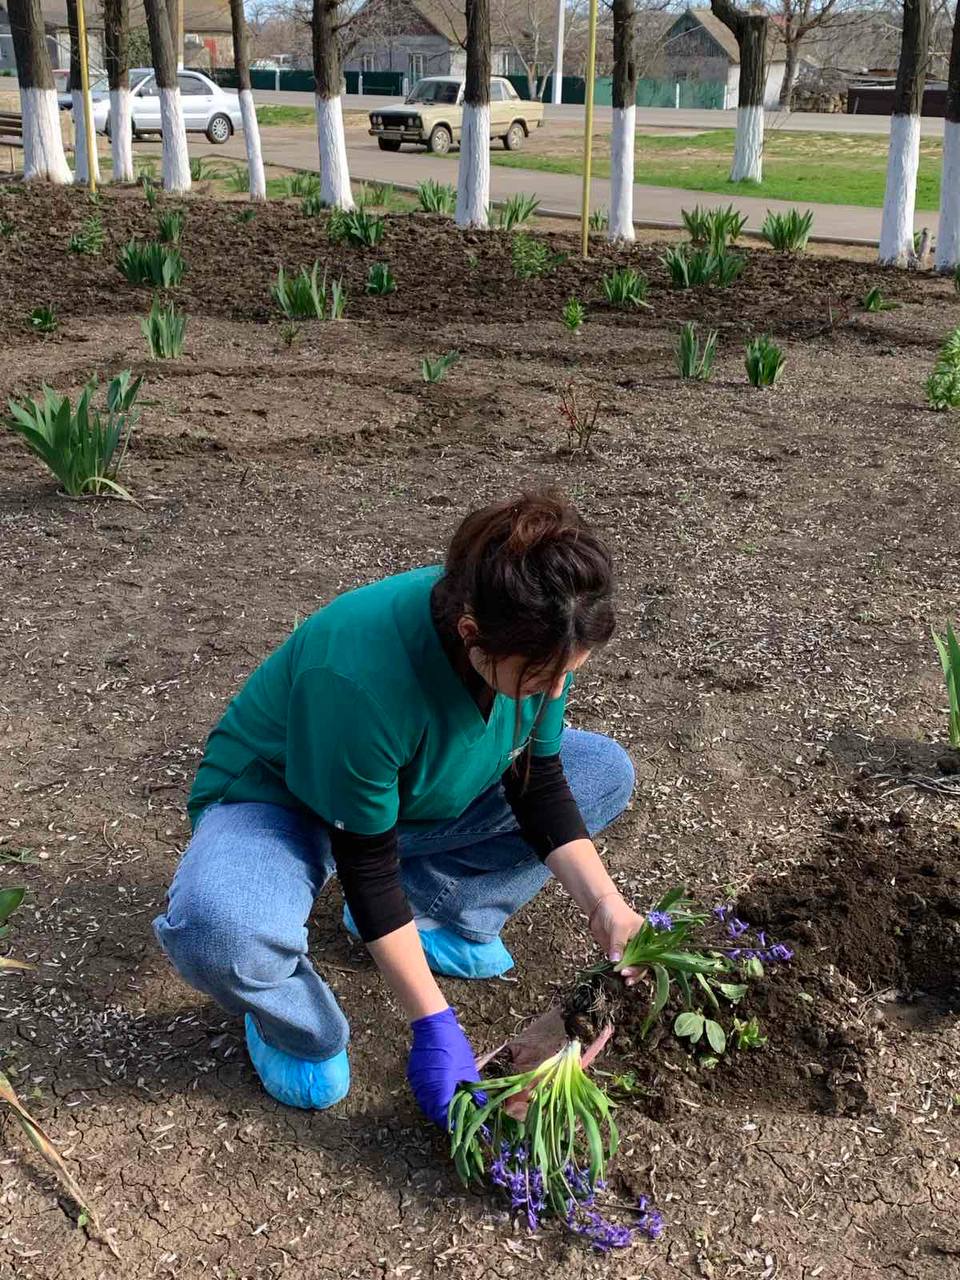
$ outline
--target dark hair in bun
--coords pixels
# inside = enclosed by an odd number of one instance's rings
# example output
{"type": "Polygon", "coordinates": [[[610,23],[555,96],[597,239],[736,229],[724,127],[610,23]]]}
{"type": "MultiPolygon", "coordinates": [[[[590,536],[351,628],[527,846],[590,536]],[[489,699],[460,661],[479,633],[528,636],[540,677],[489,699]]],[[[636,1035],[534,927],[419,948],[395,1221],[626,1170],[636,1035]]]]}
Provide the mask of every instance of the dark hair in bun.
{"type": "Polygon", "coordinates": [[[613,574],[610,552],[569,501],[555,491],[532,492],[470,512],[455,532],[446,557],[444,574],[435,589],[435,599],[445,623],[452,628],[465,612],[475,620],[478,632],[472,643],[494,660],[516,655],[526,658],[529,670],[553,666],[558,672],[575,653],[606,643],[614,633],[613,574]]]}

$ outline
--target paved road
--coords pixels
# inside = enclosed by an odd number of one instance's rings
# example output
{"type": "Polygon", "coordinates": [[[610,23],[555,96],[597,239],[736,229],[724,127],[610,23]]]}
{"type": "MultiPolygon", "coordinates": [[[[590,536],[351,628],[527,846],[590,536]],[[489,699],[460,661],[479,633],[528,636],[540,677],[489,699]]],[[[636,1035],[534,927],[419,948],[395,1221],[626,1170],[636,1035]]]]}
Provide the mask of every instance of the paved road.
{"type": "MultiPolygon", "coordinates": [[[[766,127],[771,130],[852,134],[889,134],[890,116],[767,112],[766,127]]],[[[655,108],[637,108],[637,127],[692,129],[734,128],[736,121],[736,111],[655,108]]],[[[254,94],[255,101],[263,103],[312,106],[314,99],[311,93],[274,92],[257,90],[254,94]]],[[[561,123],[568,127],[582,123],[584,107],[570,104],[555,106],[547,104],[545,108],[545,121],[561,123]]],[[[400,101],[400,99],[367,95],[347,95],[343,101],[346,110],[368,110],[400,101]]],[[[921,132],[923,136],[942,136],[944,123],[942,118],[922,117],[921,132]]],[[[599,124],[610,123],[611,107],[598,106],[594,111],[599,124]]]]}
{"type": "MultiPolygon", "coordinates": [[[[347,129],[348,162],[353,180],[387,181],[408,189],[427,178],[456,184],[458,163],[456,155],[441,159],[421,151],[381,152],[374,141],[361,130],[347,129]]],[[[670,228],[681,226],[681,210],[699,204],[714,207],[731,203],[748,217],[747,229],[759,230],[768,210],[785,211],[795,203],[754,197],[720,195],[637,184],[634,190],[634,213],[638,225],[670,228]]],[[[516,192],[535,193],[540,197],[542,211],[569,217],[580,214],[581,184],[578,176],[502,167],[491,165],[491,199],[501,202],[516,192]]],[[[879,239],[881,215],[880,208],[803,203],[814,211],[814,235],[816,239],[874,245],[879,239]]],[[[266,162],[306,170],[318,170],[317,143],[312,131],[301,128],[271,127],[262,129],[263,154],[266,162]]],[[[191,134],[191,153],[244,158],[243,138],[234,138],[225,146],[213,147],[191,134]]],[[[591,185],[591,207],[609,206],[609,181],[597,178],[591,185]]],[[[927,225],[935,235],[938,219],[934,212],[917,214],[917,229],[927,225]]]]}

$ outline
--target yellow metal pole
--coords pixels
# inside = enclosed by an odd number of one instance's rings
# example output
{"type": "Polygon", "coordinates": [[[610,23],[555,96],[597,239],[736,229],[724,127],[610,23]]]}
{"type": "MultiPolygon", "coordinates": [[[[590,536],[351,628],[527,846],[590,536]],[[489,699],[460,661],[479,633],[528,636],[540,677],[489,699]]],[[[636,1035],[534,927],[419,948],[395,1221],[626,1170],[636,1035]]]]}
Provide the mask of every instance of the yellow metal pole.
{"type": "Polygon", "coordinates": [[[598,0],[590,0],[587,66],[586,70],[582,200],[581,219],[581,238],[582,256],[585,260],[589,255],[589,230],[593,116],[597,29],[598,0]]]}
{"type": "Polygon", "coordinates": [[[77,0],[77,24],[82,95],[84,104],[84,117],[88,174],[88,187],[91,192],[96,192],[95,166],[96,162],[96,143],[94,127],[92,101],[90,86],[84,0],[77,0]]]}

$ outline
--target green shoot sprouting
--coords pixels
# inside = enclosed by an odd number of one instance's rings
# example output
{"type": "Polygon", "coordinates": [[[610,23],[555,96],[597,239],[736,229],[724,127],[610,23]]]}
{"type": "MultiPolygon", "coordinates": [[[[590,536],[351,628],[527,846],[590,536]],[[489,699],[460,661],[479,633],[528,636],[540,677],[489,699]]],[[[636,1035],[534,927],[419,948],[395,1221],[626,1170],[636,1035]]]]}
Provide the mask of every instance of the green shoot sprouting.
{"type": "Polygon", "coordinates": [[[934,631],[933,636],[940,658],[946,683],[949,708],[949,735],[951,747],[960,749],[960,645],[952,624],[947,622],[946,636],[942,638],[934,631]]]}
{"type": "Polygon", "coordinates": [[[564,325],[570,332],[577,333],[582,326],[586,318],[586,310],[582,303],[576,298],[569,298],[563,309],[561,318],[564,325]]]}
{"type": "Polygon", "coordinates": [[[424,383],[438,383],[444,379],[447,373],[460,359],[460,353],[456,351],[450,351],[435,358],[424,357],[421,362],[421,372],[424,383]]]}

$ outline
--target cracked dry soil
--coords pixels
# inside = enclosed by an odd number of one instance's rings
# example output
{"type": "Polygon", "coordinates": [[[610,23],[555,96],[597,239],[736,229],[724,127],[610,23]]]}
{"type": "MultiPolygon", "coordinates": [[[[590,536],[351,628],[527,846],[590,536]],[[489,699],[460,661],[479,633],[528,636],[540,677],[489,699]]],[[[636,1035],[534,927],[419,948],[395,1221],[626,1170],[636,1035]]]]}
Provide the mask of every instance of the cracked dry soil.
{"type": "MultiPolygon", "coordinates": [[[[957,1001],[960,803],[880,779],[944,738],[946,701],[928,627],[956,614],[957,426],[922,407],[922,377],[959,304],[947,283],[828,259],[786,261],[750,249],[745,277],[729,293],[673,294],[652,249],[598,250],[596,262],[571,260],[548,278],[518,286],[501,236],[462,237],[440,219],[392,218],[377,253],[327,245],[320,222],[277,204],[239,228],[231,209],[198,199],[187,202],[187,355],[167,365],[145,362],[138,322],[150,301],[115,272],[118,245],[154,225],[139,199],[103,197],[107,246],[97,259],[68,254],[66,242],[90,211],[80,191],[0,196],[12,233],[0,239],[0,395],[22,395],[130,367],[147,374],[144,410],[125,473],[140,505],[65,502],[15,438],[0,436],[0,774],[2,882],[30,887],[10,946],[37,969],[4,977],[0,994],[0,1053],[7,1071],[95,1203],[121,1260],[71,1222],[70,1207],[8,1118],[0,1161],[0,1280],[98,1280],[102,1277],[535,1277],[825,1277],[949,1278],[960,1266],[956,1133],[960,1071],[957,1001]],[[636,1074],[642,1087],[619,1105],[618,1187],[653,1194],[668,1223],[663,1242],[599,1260],[551,1231],[533,1239],[504,1220],[497,1202],[459,1189],[439,1139],[418,1120],[402,1079],[407,1033],[363,953],[341,933],[336,886],[322,894],[311,922],[311,950],[351,1018],[354,1091],[334,1112],[308,1116],[279,1108],[259,1090],[242,1049],[241,1027],[171,974],[149,931],[188,833],[182,805],[207,732],[240,682],[297,620],[340,589],[438,557],[460,510],[512,488],[547,481],[563,485],[613,544],[620,571],[620,631],[584,671],[571,713],[576,724],[616,734],[638,765],[634,804],[603,840],[612,872],[641,905],[681,880],[712,901],[732,887],[741,913],[797,947],[797,960],[755,996],[769,1047],[699,1072],[668,1036],[639,1048],[621,1034],[597,1067],[636,1074]],[[352,297],[343,323],[306,325],[289,351],[270,317],[268,286],[277,269],[319,259],[346,279],[352,297]],[[720,358],[711,384],[677,381],[670,351],[685,318],[720,330],[720,358]],[[604,426],[594,457],[559,454],[558,394],[571,379],[604,426]],[[618,259],[650,274],[652,310],[626,316],[599,303],[599,275],[618,259]],[[742,344],[762,330],[786,344],[788,369],[775,391],[755,393],[743,379],[742,344]],[[419,358],[455,348],[464,358],[439,387],[419,382],[419,358]],[[373,259],[390,261],[400,287],[390,299],[366,298],[362,284],[373,259]],[[59,311],[61,331],[46,342],[26,331],[25,316],[44,301],[59,311]],[[579,337],[560,329],[559,308],[573,294],[591,305],[579,337]],[[866,316],[856,302],[876,282],[900,309],[866,316]]],[[[592,955],[578,918],[552,886],[507,929],[517,971],[511,982],[445,985],[478,1049],[495,1046],[546,1005],[592,955]]]]}

